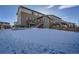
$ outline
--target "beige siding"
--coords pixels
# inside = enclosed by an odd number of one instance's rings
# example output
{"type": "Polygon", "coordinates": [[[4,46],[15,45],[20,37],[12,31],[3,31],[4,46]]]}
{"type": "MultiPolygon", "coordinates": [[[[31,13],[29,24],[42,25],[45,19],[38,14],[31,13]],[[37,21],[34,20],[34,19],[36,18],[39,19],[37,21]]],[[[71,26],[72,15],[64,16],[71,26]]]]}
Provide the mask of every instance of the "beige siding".
{"type": "Polygon", "coordinates": [[[27,9],[21,9],[21,11],[29,14],[33,14],[31,13],[33,12],[27,9]]]}
{"type": "Polygon", "coordinates": [[[50,27],[49,26],[49,19],[46,17],[43,18],[44,26],[46,28],[50,27]]]}
{"type": "Polygon", "coordinates": [[[29,20],[33,20],[37,18],[38,17],[33,15],[23,12],[22,11],[21,18],[21,23],[22,25],[26,25],[27,27],[27,21],[29,20]]]}
{"type": "Polygon", "coordinates": [[[21,24],[21,14],[18,14],[17,17],[17,23],[20,24],[21,24]]]}

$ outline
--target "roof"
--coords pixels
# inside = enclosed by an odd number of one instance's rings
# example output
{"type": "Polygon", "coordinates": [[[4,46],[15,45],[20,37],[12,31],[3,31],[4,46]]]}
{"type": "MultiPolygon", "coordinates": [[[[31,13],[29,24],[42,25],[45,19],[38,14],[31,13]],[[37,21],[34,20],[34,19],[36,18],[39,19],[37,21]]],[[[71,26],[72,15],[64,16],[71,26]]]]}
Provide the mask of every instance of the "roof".
{"type": "MultiPolygon", "coordinates": [[[[46,15],[36,18],[39,19],[45,17],[50,18],[48,19],[53,20],[53,17],[52,18],[48,16],[51,16],[50,15],[46,15]]],[[[57,17],[57,16],[51,15],[52,17],[53,16],[59,19],[56,20],[56,18],[55,21],[60,20],[58,21],[64,21],[60,19],[62,18],[57,17]]]]}
{"type": "Polygon", "coordinates": [[[53,15],[46,15],[48,16],[57,17],[55,18],[62,19],[60,17],[53,15]]]}
{"type": "Polygon", "coordinates": [[[48,15],[48,17],[55,21],[62,22],[66,22],[63,20],[61,20],[63,19],[59,17],[54,15],[48,15]]]}
{"type": "Polygon", "coordinates": [[[41,16],[36,19],[39,19],[45,17],[49,18],[51,21],[52,19],[46,15],[42,16],[41,16]]]}
{"type": "Polygon", "coordinates": [[[38,14],[46,15],[37,11],[35,11],[26,7],[25,7],[21,5],[21,6],[18,7],[17,15],[20,8],[23,8],[29,10],[33,12],[40,13],[38,14]]]}

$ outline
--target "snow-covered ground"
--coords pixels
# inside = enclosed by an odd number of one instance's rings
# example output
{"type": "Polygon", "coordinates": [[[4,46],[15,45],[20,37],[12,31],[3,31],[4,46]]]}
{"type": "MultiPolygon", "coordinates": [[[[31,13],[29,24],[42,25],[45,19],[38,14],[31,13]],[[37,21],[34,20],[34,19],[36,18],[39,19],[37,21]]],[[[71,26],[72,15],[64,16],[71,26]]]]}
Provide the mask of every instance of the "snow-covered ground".
{"type": "Polygon", "coordinates": [[[28,54],[34,53],[38,53],[36,54],[41,53],[47,54],[46,53],[52,54],[53,52],[53,54],[56,53],[54,54],[59,53],[59,54],[62,53],[60,54],[67,53],[79,53],[79,32],[74,32],[62,31],[49,29],[45,29],[31,28],[27,28],[29,29],[21,30],[10,30],[12,29],[4,30],[0,30],[0,53],[10,53],[14,54],[19,53],[24,53],[22,54],[26,53],[24,54],[30,53],[28,54]]]}

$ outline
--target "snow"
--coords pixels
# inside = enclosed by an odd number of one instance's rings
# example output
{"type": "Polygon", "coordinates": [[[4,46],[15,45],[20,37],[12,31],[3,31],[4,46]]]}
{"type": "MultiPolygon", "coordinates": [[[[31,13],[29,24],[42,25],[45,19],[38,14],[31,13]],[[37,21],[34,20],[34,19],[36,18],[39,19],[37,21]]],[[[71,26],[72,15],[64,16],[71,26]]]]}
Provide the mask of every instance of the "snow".
{"type": "Polygon", "coordinates": [[[32,28],[27,28],[23,30],[13,30],[9,29],[5,30],[0,30],[0,53],[3,54],[22,54],[20,53],[25,54],[40,54],[38,53],[43,54],[68,54],[75,53],[79,53],[79,32],[62,31],[60,30],[46,29],[32,28]]]}

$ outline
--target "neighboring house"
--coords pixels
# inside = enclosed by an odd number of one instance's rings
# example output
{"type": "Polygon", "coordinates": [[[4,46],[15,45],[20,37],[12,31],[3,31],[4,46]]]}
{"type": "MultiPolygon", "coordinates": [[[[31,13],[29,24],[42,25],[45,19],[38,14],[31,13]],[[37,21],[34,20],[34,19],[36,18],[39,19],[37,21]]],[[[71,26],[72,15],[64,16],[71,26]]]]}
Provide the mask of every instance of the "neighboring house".
{"type": "Polygon", "coordinates": [[[56,25],[60,27],[69,28],[75,28],[76,24],[75,26],[75,23],[73,23],[62,20],[62,18],[60,18],[54,15],[48,15],[49,18],[53,20],[52,22],[52,26],[56,26],[56,25]]]}
{"type": "Polygon", "coordinates": [[[0,29],[7,29],[11,27],[10,24],[11,23],[5,22],[0,22],[0,29]]]}

